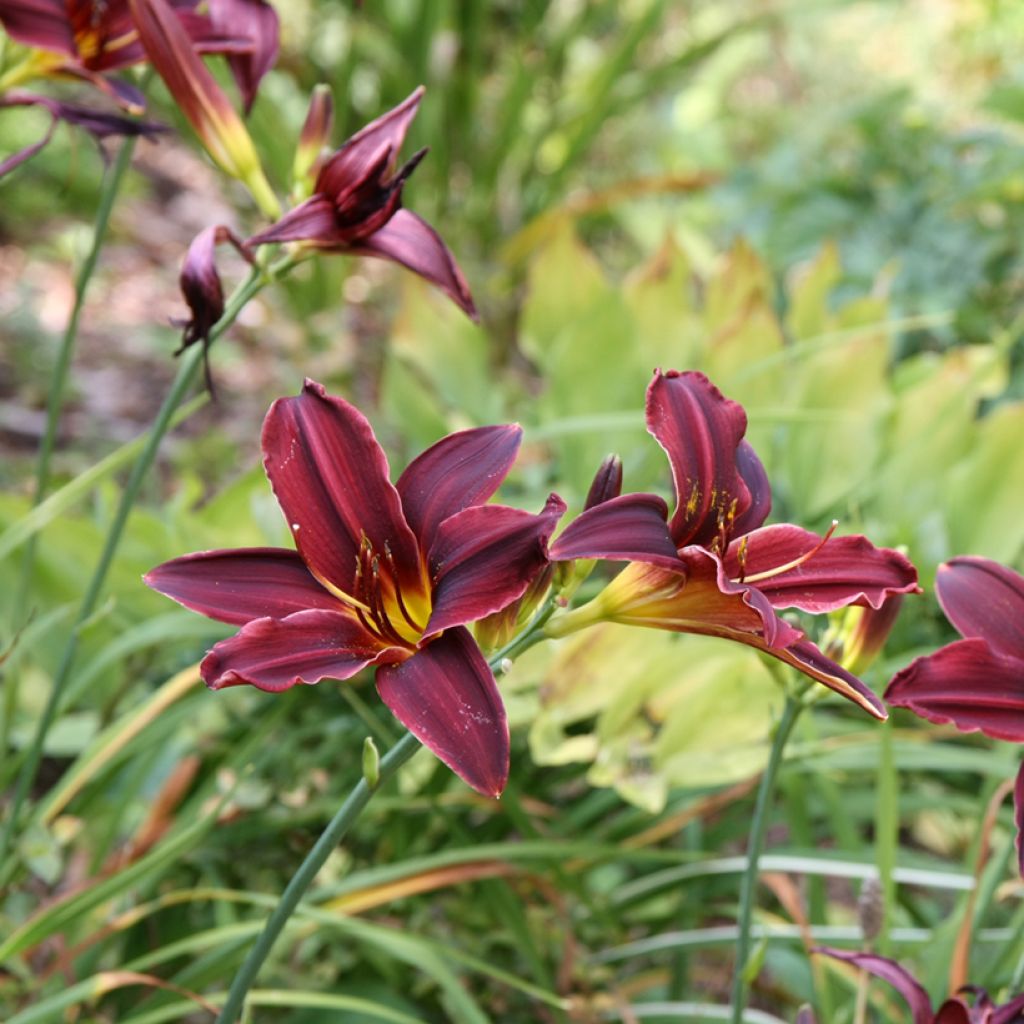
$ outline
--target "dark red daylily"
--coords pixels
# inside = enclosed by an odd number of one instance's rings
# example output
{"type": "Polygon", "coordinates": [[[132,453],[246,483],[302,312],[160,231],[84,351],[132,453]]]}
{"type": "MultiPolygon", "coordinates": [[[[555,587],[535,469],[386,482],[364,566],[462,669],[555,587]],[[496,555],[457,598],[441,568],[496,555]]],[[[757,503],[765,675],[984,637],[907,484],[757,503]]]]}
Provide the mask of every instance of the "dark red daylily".
{"type": "MultiPolygon", "coordinates": [[[[111,73],[147,59],[128,0],[0,0],[0,22],[13,39],[40,52],[25,64],[21,76],[64,75],[85,79],[138,114],[144,105],[141,95],[128,83],[108,77],[111,73]]],[[[276,14],[264,0],[210,0],[208,16],[197,12],[200,0],[166,0],[177,19],[198,52],[227,54],[248,109],[260,78],[273,63],[276,56],[278,31],[276,14]]]]}
{"type": "Polygon", "coordinates": [[[315,248],[383,258],[401,264],[441,289],[474,320],[477,315],[467,284],[450,251],[432,227],[410,211],[401,208],[402,187],[426,151],[421,150],[399,169],[398,155],[425,90],[420,86],[402,103],[359,131],[321,165],[312,195],[271,226],[246,241],[253,246],[271,243],[300,242],[315,248]]]}
{"type": "MultiPolygon", "coordinates": [[[[903,707],[932,722],[952,725],[964,732],[979,731],[995,739],[1024,743],[1024,577],[999,563],[976,556],[958,556],[940,566],[936,578],[936,594],[946,617],[963,638],[916,660],[896,674],[886,690],[885,699],[894,706],[903,707]]],[[[1024,875],[1024,843],[1020,837],[1024,818],[1024,764],[1018,776],[1015,794],[1019,867],[1024,875]]]]}
{"type": "Polygon", "coordinates": [[[191,609],[241,628],[237,634],[215,645],[201,663],[202,678],[213,689],[247,683],[272,693],[325,678],[347,679],[368,665],[377,666],[377,692],[400,721],[470,785],[486,795],[498,796],[507,780],[509,752],[508,724],[493,674],[466,625],[489,615],[518,599],[547,564],[546,544],[565,505],[553,494],[540,515],[486,502],[499,486],[515,459],[522,434],[518,426],[482,427],[449,435],[418,456],[392,485],[386,458],[365,418],[354,407],[308,380],[300,396],[275,401],[267,416],[262,435],[265,468],[298,549],[263,548],[199,552],[164,563],[146,575],[147,584],[191,609]]]}
{"type": "Polygon", "coordinates": [[[903,997],[911,1011],[913,1024],[1024,1024],[1024,995],[1019,996],[1002,1005],[995,1005],[983,989],[971,987],[961,990],[975,997],[972,1005],[958,995],[947,1000],[936,1010],[923,986],[904,968],[890,959],[873,953],[848,951],[822,947],[812,951],[854,965],[887,982],[903,997]]]}
{"type": "MultiPolygon", "coordinates": [[[[916,570],[900,552],[873,547],[863,536],[823,537],[791,524],[762,525],[770,510],[771,494],[765,470],[745,439],[746,413],[738,403],[725,399],[702,373],[657,372],[647,391],[647,428],[668,455],[678,504],[669,523],[675,553],[667,560],[661,545],[645,553],[637,541],[631,563],[589,604],[552,620],[549,635],[563,635],[591,622],[608,621],[717,636],[747,644],[785,662],[884,719],[886,710],[869,688],[847,670],[826,657],[800,629],[779,617],[776,611],[789,608],[821,614],[854,604],[878,609],[892,595],[918,591],[916,570]]],[[[601,505],[580,515],[550,546],[553,560],[608,557],[606,550],[627,546],[616,524],[605,521],[601,505]]]]}

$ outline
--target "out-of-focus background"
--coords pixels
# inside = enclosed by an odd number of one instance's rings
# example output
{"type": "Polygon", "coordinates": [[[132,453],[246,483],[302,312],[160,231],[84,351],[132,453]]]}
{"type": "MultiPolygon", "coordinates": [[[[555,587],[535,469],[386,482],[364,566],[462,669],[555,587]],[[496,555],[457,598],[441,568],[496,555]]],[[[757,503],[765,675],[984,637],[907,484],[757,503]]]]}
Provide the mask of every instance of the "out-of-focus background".
{"type": "MultiPolygon", "coordinates": [[[[47,749],[33,840],[19,848],[30,878],[0,906],[7,932],[44,914],[24,971],[0,976],[0,996],[56,1008],[65,980],[127,966],[191,991],[224,990],[260,916],[359,772],[359,749],[368,730],[386,747],[397,730],[365,684],[281,694],[191,692],[145,718],[169,678],[227,632],[144,590],[138,577],[156,562],[199,548],[288,542],[259,465],[259,424],[270,401],[313,377],[367,410],[396,467],[451,428],[518,419],[527,443],[504,495],[531,508],[555,488],[576,508],[607,451],[624,456],[627,488],[669,491],[664,457],[643,429],[643,391],[654,367],[701,369],[749,411],[750,436],[772,475],[776,518],[906,546],[929,588],[939,561],[969,551],[1019,565],[1024,536],[1022,231],[1024,227],[1024,7],[999,0],[743,2],[393,0],[363,5],[281,2],[283,54],[263,85],[249,124],[272,181],[283,196],[310,89],[321,81],[334,89],[337,143],[424,83],[428,89],[405,149],[431,148],[405,189],[405,204],[435,225],[461,263],[482,315],[476,328],[441,296],[393,265],[332,255],[310,261],[251,304],[210,356],[218,396],[169,438],[136,514],[102,609],[84,631],[78,669],[47,749]],[[106,898],[60,907],[127,863],[145,869],[106,898]]],[[[714,866],[723,851],[742,852],[752,775],[762,766],[778,692],[756,656],[705,640],[613,629],[531,652],[503,683],[515,727],[512,782],[500,805],[482,804],[425,755],[396,794],[385,794],[330,863],[311,914],[299,920],[265,987],[369,1000],[378,1017],[352,1006],[260,1009],[257,1020],[634,1021],[638,1005],[673,999],[725,1002],[730,952],[710,929],[735,917],[736,877],[714,866]]],[[[792,926],[792,938],[768,944],[756,1003],[786,1019],[816,991],[847,1021],[852,990],[801,950],[800,919],[854,929],[857,872],[875,862],[879,791],[899,794],[899,864],[933,872],[899,888],[893,947],[913,960],[925,935],[935,956],[918,964],[936,996],[944,984],[987,796],[1013,768],[1013,751],[896,717],[893,774],[881,776],[878,727],[832,703],[802,724],[772,846],[819,864],[801,885],[773,880],[765,923],[792,926]]],[[[248,235],[263,225],[248,199],[204,158],[160,87],[151,87],[152,115],[181,132],[140,145],[86,304],[55,467],[63,485],[143,431],[174,376],[179,262],[196,232],[220,222],[248,235]]],[[[51,145],[0,184],[0,531],[25,515],[50,376],[97,198],[104,160],[87,136],[60,126],[51,145]]],[[[12,608],[14,587],[0,592],[0,612],[26,630],[8,659],[2,734],[11,778],[46,696],[73,604],[91,570],[119,488],[114,464],[41,536],[30,608],[12,608]]],[[[995,874],[971,978],[996,990],[1012,981],[1021,957],[1021,891],[995,874]]],[[[83,1021],[208,1020],[173,991],[119,989],[82,995],[83,1021]]],[[[884,658],[866,677],[880,690],[892,671],[951,634],[929,595],[909,601],[884,658]]],[[[0,110],[3,156],[43,133],[43,112],[0,110]]],[[[219,260],[229,285],[243,268],[226,252],[219,260]]],[[[992,842],[1008,843],[1008,808],[992,842]]]]}

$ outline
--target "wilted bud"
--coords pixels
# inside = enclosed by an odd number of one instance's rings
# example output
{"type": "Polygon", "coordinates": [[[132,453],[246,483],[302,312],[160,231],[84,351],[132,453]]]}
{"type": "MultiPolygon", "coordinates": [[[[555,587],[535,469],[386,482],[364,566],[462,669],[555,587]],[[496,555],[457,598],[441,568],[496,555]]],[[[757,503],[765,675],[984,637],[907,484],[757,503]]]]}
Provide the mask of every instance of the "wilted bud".
{"type": "Polygon", "coordinates": [[[613,498],[617,497],[621,494],[623,478],[623,468],[621,459],[618,455],[610,454],[603,461],[595,475],[584,504],[584,510],[588,510],[613,498]]]}
{"type": "Polygon", "coordinates": [[[879,609],[861,606],[850,606],[843,611],[839,626],[833,639],[828,643],[827,654],[854,675],[859,675],[875,660],[880,653],[897,617],[902,601],[902,595],[897,594],[887,597],[879,609]]]}
{"type": "Polygon", "coordinates": [[[523,596],[503,609],[480,620],[474,625],[474,633],[479,646],[485,651],[492,651],[505,646],[526,626],[550,587],[556,567],[550,562],[532,581],[523,596]]]}
{"type": "MultiPolygon", "coordinates": [[[[179,277],[180,288],[192,314],[189,320],[178,322],[184,329],[180,352],[199,341],[208,346],[210,331],[223,315],[225,306],[223,288],[215,260],[216,245],[228,242],[252,265],[254,258],[238,237],[226,226],[220,225],[206,228],[198,234],[189,247],[179,277]]],[[[212,392],[212,386],[207,365],[207,384],[212,392]]]]}
{"type": "Polygon", "coordinates": [[[885,912],[883,891],[879,879],[875,877],[868,877],[863,883],[857,901],[859,923],[865,940],[870,943],[880,934],[884,923],[885,912]]]}
{"type": "Polygon", "coordinates": [[[292,172],[293,194],[297,200],[306,198],[313,192],[323,161],[324,152],[329,147],[333,124],[333,100],[329,85],[321,83],[314,87],[306,117],[295,153],[292,172]]]}

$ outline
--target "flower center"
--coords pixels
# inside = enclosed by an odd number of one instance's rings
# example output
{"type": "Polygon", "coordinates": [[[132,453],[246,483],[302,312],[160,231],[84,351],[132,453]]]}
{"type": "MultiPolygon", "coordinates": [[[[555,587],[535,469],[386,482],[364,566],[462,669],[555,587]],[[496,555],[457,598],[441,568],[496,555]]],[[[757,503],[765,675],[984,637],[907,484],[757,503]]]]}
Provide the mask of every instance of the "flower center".
{"type": "Polygon", "coordinates": [[[415,647],[422,635],[430,614],[430,597],[421,593],[403,593],[399,570],[389,545],[385,543],[383,555],[375,552],[368,538],[363,535],[357,557],[352,596],[355,600],[352,605],[363,626],[386,642],[406,647],[415,647]]]}

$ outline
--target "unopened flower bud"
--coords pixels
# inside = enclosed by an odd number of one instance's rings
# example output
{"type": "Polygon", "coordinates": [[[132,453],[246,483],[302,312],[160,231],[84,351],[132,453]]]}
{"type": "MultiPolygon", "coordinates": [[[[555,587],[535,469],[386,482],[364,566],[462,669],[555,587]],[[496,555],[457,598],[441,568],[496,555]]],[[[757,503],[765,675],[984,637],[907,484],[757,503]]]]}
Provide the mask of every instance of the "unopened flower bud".
{"type": "Polygon", "coordinates": [[[595,475],[584,504],[584,510],[588,510],[611,499],[617,497],[621,494],[623,478],[623,467],[621,458],[615,454],[610,454],[604,459],[595,475]]]}
{"type": "Polygon", "coordinates": [[[322,83],[314,87],[305,121],[302,128],[295,153],[292,172],[293,194],[297,200],[305,198],[312,194],[323,160],[323,155],[329,146],[333,124],[333,100],[330,87],[322,83]]]}
{"type": "Polygon", "coordinates": [[[868,668],[880,653],[891,631],[899,612],[903,597],[897,594],[888,597],[878,609],[861,606],[851,606],[845,609],[838,633],[829,646],[830,656],[853,674],[858,675],[868,668]]]}
{"type": "Polygon", "coordinates": [[[380,781],[380,754],[371,736],[367,736],[364,741],[362,753],[362,768],[363,776],[371,790],[376,789],[380,781]]]}

